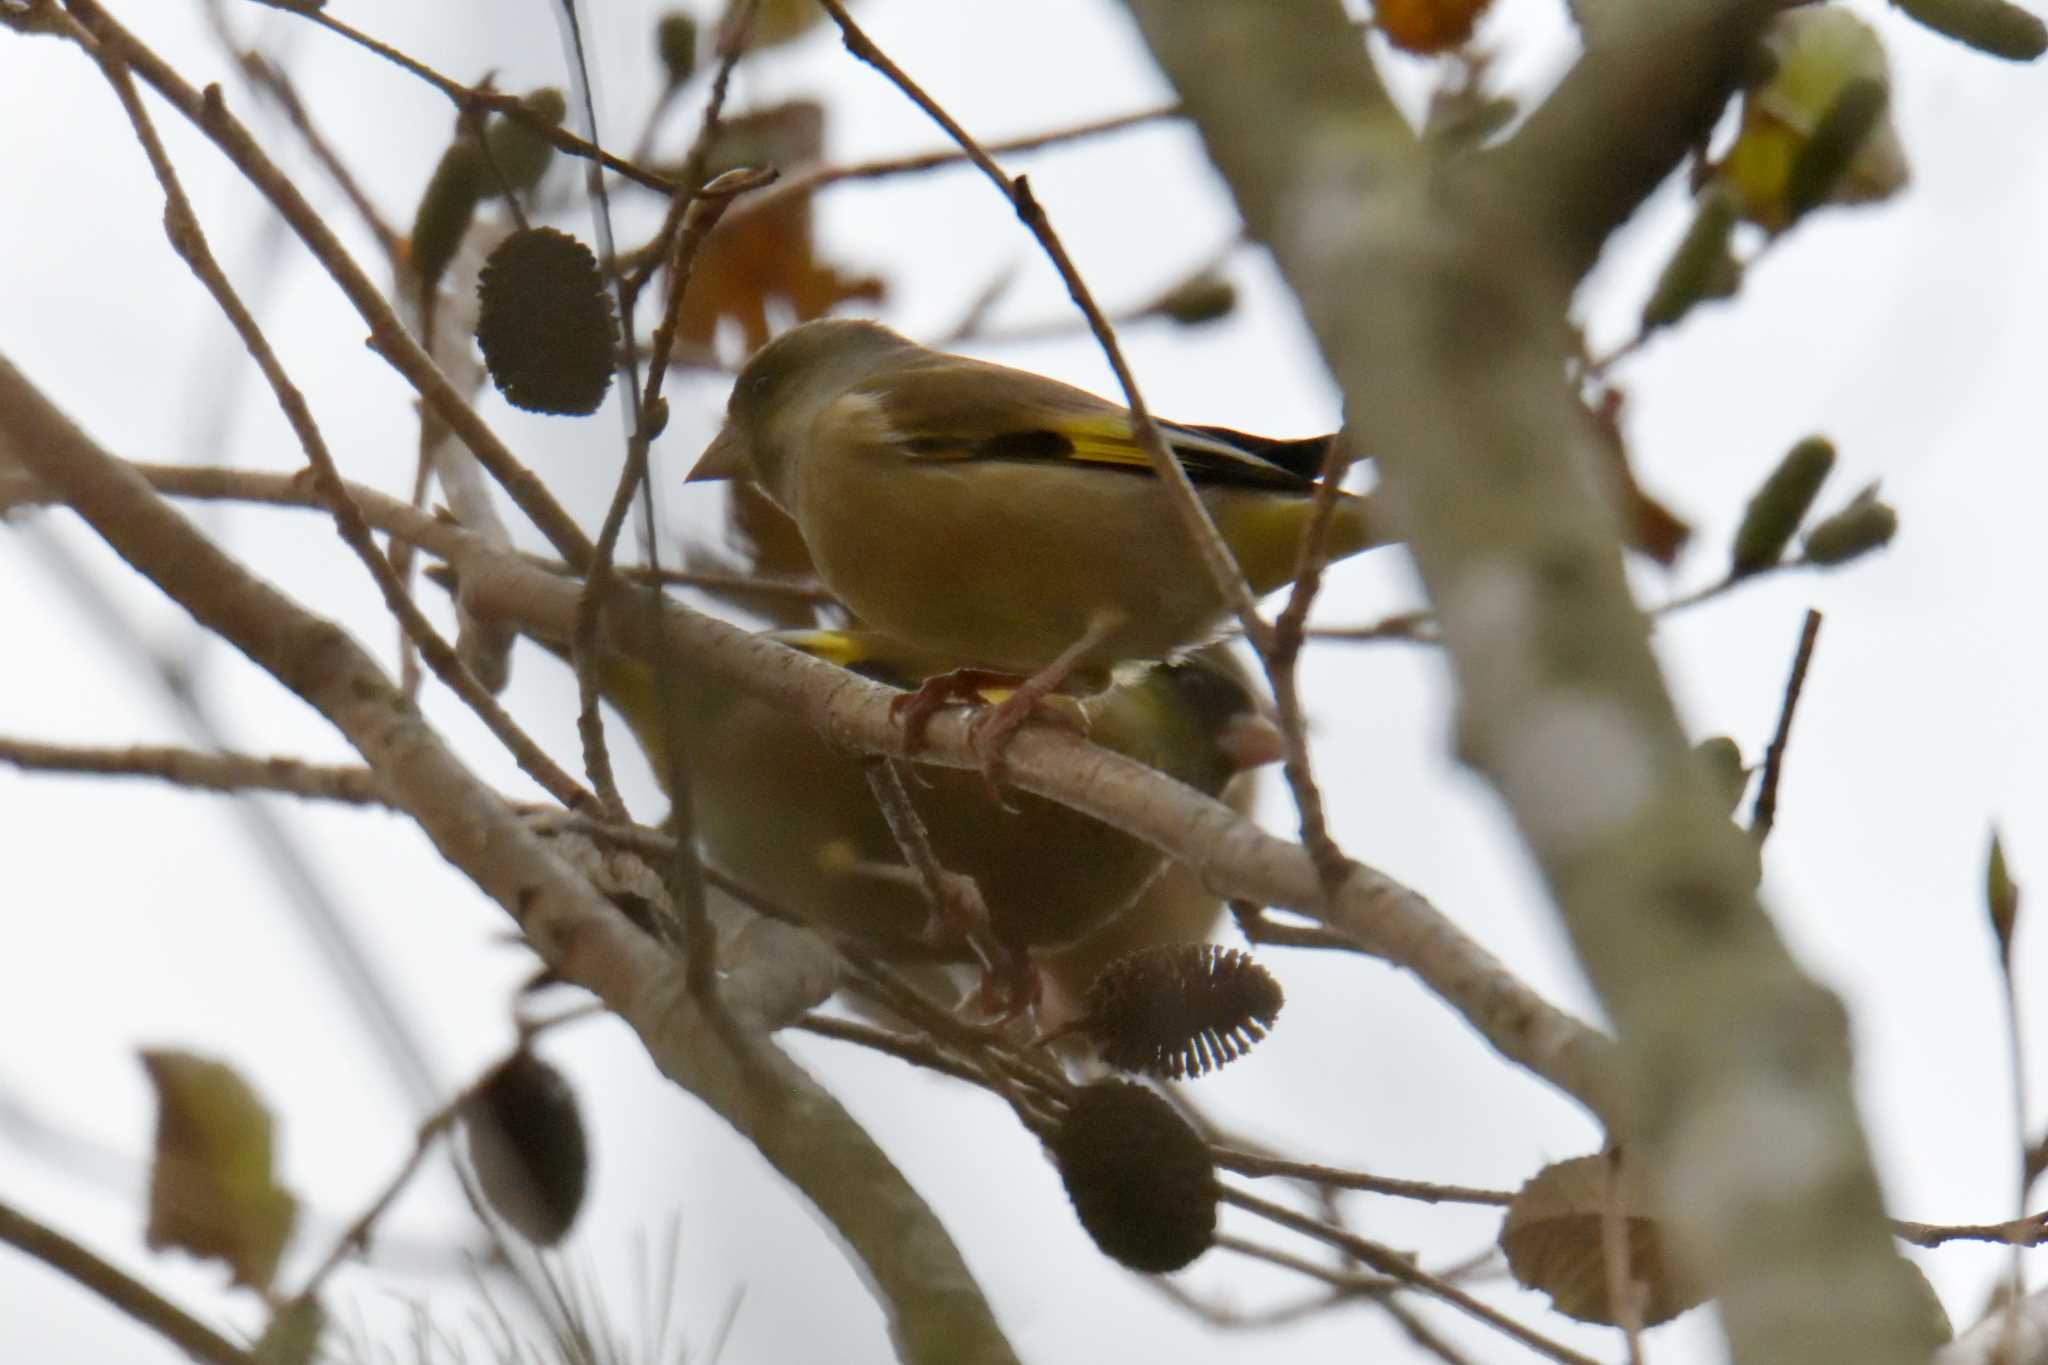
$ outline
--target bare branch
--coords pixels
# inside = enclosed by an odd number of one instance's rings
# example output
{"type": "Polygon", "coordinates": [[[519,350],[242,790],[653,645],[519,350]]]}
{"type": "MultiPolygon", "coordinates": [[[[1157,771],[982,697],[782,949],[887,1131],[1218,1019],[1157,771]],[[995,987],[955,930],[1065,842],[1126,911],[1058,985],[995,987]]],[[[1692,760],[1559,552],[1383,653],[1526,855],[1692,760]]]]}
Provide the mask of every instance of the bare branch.
{"type": "Polygon", "coordinates": [[[1919,1247],[1934,1248],[1952,1241],[1980,1241],[2021,1248],[2048,1245],[2048,1212],[2037,1212],[2001,1223],[1982,1225],[1927,1224],[1905,1220],[1892,1220],[1894,1235],[1919,1247]]]}
{"type": "Polygon", "coordinates": [[[369,571],[387,606],[435,674],[480,717],[526,772],[547,791],[572,808],[595,802],[506,713],[422,614],[384,553],[376,546],[358,508],[351,501],[323,437],[300,390],[290,380],[264,334],[212,254],[201,227],[123,63],[101,51],[101,65],[129,117],[166,198],[165,227],[172,246],[219,305],[262,374],[307,458],[314,485],[328,506],[343,541],[369,571]]]}
{"type": "Polygon", "coordinates": [[[1513,1192],[1382,1177],[1304,1162],[1297,1162],[1219,1147],[1214,1152],[1218,1165],[1244,1175],[1292,1178],[1330,1189],[1354,1190],[1432,1203],[1444,1202],[1505,1207],[1514,1199],[1513,1192]]]}
{"type": "Polygon", "coordinates": [[[1252,233],[1271,247],[1345,393],[1347,412],[1370,428],[1390,505],[1438,614],[1461,692],[1459,750],[1498,786],[1544,873],[1591,980],[1622,1031],[1640,1137],[1663,1179],[1670,1210],[1728,1285],[1722,1308],[1737,1361],[1923,1362],[1929,1345],[1905,1266],[1885,1231],[1880,1194],[1853,1101],[1840,1002],[1798,972],[1754,896],[1753,854],[1696,769],[1627,588],[1613,515],[1600,499],[1565,374],[1569,296],[1598,242],[1674,164],[1773,5],[1700,0],[1618,7],[1615,31],[1503,151],[1450,164],[1416,141],[1391,105],[1339,3],[1296,0],[1254,21],[1232,0],[1130,0],[1148,44],[1177,89],[1252,233]]]}
{"type": "MultiPolygon", "coordinates": [[[[1216,894],[1299,911],[1327,923],[1367,951],[1406,967],[1469,1020],[1502,1054],[1546,1078],[1615,1127],[1628,1124],[1606,1037],[1539,997],[1416,892],[1370,867],[1354,864],[1336,901],[1327,901],[1317,873],[1301,847],[1268,834],[1221,802],[1206,798],[1142,765],[1051,727],[1026,727],[1011,741],[1007,777],[1011,784],[1062,803],[1144,840],[1187,864],[1216,894]]],[[[837,744],[918,762],[978,770],[981,762],[967,741],[967,719],[946,713],[935,719],[914,755],[889,707],[898,692],[670,602],[655,622],[639,610],[607,611],[606,628],[621,648],[644,657],[674,657],[776,706],[797,711],[837,744]]],[[[466,596],[478,610],[492,612],[542,636],[559,637],[573,620],[576,586],[525,561],[471,541],[455,555],[466,596]]]]}
{"type": "MultiPolygon", "coordinates": [[[[788,175],[778,186],[759,197],[745,212],[752,213],[821,188],[850,181],[874,179],[966,164],[972,159],[965,150],[947,149],[850,164],[817,166],[788,175]]],[[[1015,138],[985,142],[984,150],[991,154],[1033,151],[1177,117],[1178,106],[1164,105],[1015,138]]]]}
{"type": "Polygon", "coordinates": [[[256,0],[263,4],[306,18],[405,71],[441,92],[467,116],[491,112],[507,117],[571,156],[592,160],[634,182],[669,196],[681,188],[676,182],[645,169],[532,114],[517,97],[466,85],[326,13],[321,3],[308,0],[256,0]]]}
{"type": "Polygon", "coordinates": [[[1225,1187],[1223,1200],[1346,1252],[1371,1269],[1439,1299],[1561,1365],[1598,1365],[1593,1359],[1559,1343],[1496,1310],[1444,1279],[1421,1269],[1408,1258],[1380,1244],[1318,1223],[1286,1207],[1225,1187]]]}
{"type": "Polygon", "coordinates": [[[1752,813],[1751,832],[1760,846],[1767,839],[1774,825],[1778,793],[1793,719],[1803,690],[1822,620],[1819,611],[1809,610],[1806,614],[1780,711],[1777,727],[1765,753],[1762,776],[1752,813]]]}
{"type": "Polygon", "coordinates": [[[274,205],[369,325],[372,345],[411,383],[435,414],[455,432],[567,562],[579,569],[588,562],[592,544],[531,471],[525,468],[458,393],[296,186],[262,151],[244,125],[228,111],[217,85],[198,91],[111,18],[95,0],[65,0],[98,42],[165,98],[228,156],[252,185],[274,205]]]}
{"type": "MultiPolygon", "coordinates": [[[[0,360],[0,458],[12,458],[53,488],[144,576],[316,708],[342,731],[445,857],[511,914],[537,950],[562,976],[593,991],[633,1027],[665,1074],[704,1100],[800,1189],[835,1227],[869,1275],[906,1359],[922,1362],[1014,1360],[969,1271],[928,1207],[852,1118],[804,1072],[764,1041],[743,1054],[730,1047],[727,1033],[681,985],[669,956],[552,853],[504,802],[455,758],[362,649],[332,623],[313,616],[214,547],[154,494],[135,472],[96,447],[7,362],[0,360]]],[[[564,620],[573,612],[574,585],[555,580],[565,591],[564,620]]]]}
{"type": "Polygon", "coordinates": [[[156,778],[189,789],[231,793],[266,791],[349,804],[388,806],[393,803],[383,784],[369,768],[319,765],[283,757],[260,757],[243,754],[211,754],[185,748],[154,746],[118,748],[60,745],[0,737],[0,762],[29,771],[104,776],[114,775],[156,778]]]}
{"type": "Polygon", "coordinates": [[[0,1204],[0,1239],[88,1289],[194,1359],[214,1365],[259,1365],[255,1357],[143,1284],[73,1240],[5,1204],[0,1204]]]}

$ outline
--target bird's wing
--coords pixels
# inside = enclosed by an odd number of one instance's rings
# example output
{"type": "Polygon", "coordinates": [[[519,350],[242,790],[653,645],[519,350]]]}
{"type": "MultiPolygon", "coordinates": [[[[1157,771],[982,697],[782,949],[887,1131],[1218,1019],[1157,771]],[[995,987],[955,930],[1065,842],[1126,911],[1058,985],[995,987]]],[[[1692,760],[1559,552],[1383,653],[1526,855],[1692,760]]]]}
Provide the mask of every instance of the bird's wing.
{"type": "MultiPolygon", "coordinates": [[[[883,380],[853,391],[858,400],[878,404],[896,447],[915,458],[933,460],[1070,461],[1118,473],[1147,475],[1152,462],[1135,435],[1127,409],[1065,383],[1011,368],[947,355],[933,364],[895,369],[883,380]]],[[[1185,426],[1161,421],[1162,434],[1194,483],[1306,490],[1318,475],[1331,436],[1296,439],[1260,438],[1218,427],[1185,426]]]]}

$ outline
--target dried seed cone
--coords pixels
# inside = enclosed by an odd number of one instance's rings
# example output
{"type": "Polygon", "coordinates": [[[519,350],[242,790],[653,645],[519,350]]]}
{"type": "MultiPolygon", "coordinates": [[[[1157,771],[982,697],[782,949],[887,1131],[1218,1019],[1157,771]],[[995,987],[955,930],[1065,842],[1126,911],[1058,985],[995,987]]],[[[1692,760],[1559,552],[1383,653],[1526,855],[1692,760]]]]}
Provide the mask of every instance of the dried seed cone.
{"type": "Polygon", "coordinates": [[[1188,943],[1136,950],[1111,961],[1099,974],[1085,997],[1086,1030],[1096,1043],[1103,1061],[1112,1068],[1178,1080],[1203,1075],[1234,1060],[1265,1036],[1285,1002],[1279,983],[1245,952],[1205,943],[1188,943]]]}
{"type": "Polygon", "coordinates": [[[574,1223],[586,1193],[589,1165],[588,1141],[573,1090],[556,1067],[523,1050],[498,1069],[462,1111],[469,1156],[492,1210],[533,1243],[548,1247],[560,1241],[574,1223]]]}
{"type": "Polygon", "coordinates": [[[492,379],[510,403],[532,412],[586,415],[598,408],[611,382],[617,332],[611,302],[596,261],[589,248],[569,234],[541,226],[512,233],[492,254],[479,276],[480,309],[476,334],[492,379]]]}
{"type": "Polygon", "coordinates": [[[1201,1138],[1164,1099],[1137,1083],[1112,1079],[1083,1088],[1048,1145],[1081,1224],[1104,1254],[1131,1268],[1159,1274],[1181,1269],[1201,1255],[1214,1241],[1218,1192],[1214,1169],[1201,1138]]]}

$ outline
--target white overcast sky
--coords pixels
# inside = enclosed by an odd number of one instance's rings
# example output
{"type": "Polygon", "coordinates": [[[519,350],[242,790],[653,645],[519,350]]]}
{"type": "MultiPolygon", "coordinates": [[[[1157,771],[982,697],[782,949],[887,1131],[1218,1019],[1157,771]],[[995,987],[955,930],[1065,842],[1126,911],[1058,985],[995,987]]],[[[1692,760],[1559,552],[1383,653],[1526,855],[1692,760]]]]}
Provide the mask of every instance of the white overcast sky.
{"type": "MultiPolygon", "coordinates": [[[[1998,991],[1979,892],[1988,826],[2001,823],[2018,877],[2048,886],[2042,395],[2048,393],[2047,92],[2041,73],[1969,54],[1871,3],[1895,62],[1895,111],[1915,180],[1890,206],[1823,214],[1770,255],[1733,305],[1707,308],[1623,369],[1639,476],[1699,528],[1677,575],[1641,574],[1647,601],[1713,578],[1746,493],[1795,438],[1826,431],[1842,452],[1826,504],[1877,478],[1903,519],[1892,551],[1831,577],[1789,576],[1674,619],[1658,635],[1673,688],[1698,734],[1730,733],[1753,760],[1769,734],[1804,609],[1827,613],[1767,859],[1767,896],[1801,962],[1850,1002],[1862,1100],[1895,1213],[1924,1221],[1993,1221],[2013,1214],[2014,1128],[1998,991]]],[[[261,1321],[212,1269],[142,1251],[140,1184],[152,1113],[135,1048],[190,1046],[240,1066],[276,1109],[290,1183],[330,1215],[356,1211],[407,1150],[412,1108],[222,798],[0,770],[9,944],[0,965],[0,1197],[51,1220],[223,1322],[261,1321]]],[[[203,294],[169,256],[156,188],[105,84],[72,48],[0,36],[0,349],[114,451],[138,458],[295,468],[297,450],[203,294]]],[[[582,1088],[597,1136],[593,1202],[571,1245],[622,1319],[639,1321],[632,1246],[679,1238],[678,1324],[698,1344],[742,1293],[727,1363],[887,1360],[881,1321],[831,1235],[715,1119],[657,1078],[623,1028],[601,1022],[546,1046],[582,1088]]],[[[1504,1187],[1597,1141],[1576,1109],[1495,1058],[1447,1008],[1380,964],[1272,952],[1290,1002],[1274,1038],[1196,1093],[1221,1117],[1296,1154],[1392,1175],[1504,1187]]],[[[886,1062],[806,1040],[793,1043],[939,1208],[1027,1361],[1407,1359],[1385,1316],[1359,1306],[1280,1334],[1211,1332],[1092,1250],[1034,1144],[990,1101],[886,1062]]],[[[1546,994],[1590,1014],[1590,997],[1495,801],[1447,756],[1447,675],[1425,651],[1329,645],[1311,657],[1309,693],[1335,833],[1348,851],[1413,884],[1546,994]]],[[[451,1087],[507,1041],[504,1000],[526,961],[501,941],[506,922],[394,816],[277,808],[363,936],[451,1087]]],[[[992,139],[1145,106],[1167,95],[1116,3],[864,0],[862,21],[972,131],[992,139]]],[[[350,476],[402,492],[416,438],[408,399],[334,289],[209,148],[153,103],[218,252],[249,291],[350,476]]],[[[1066,300],[1001,198],[967,171],[834,189],[819,206],[829,256],[890,279],[886,319],[915,335],[945,329],[994,271],[1021,267],[998,323],[1061,318],[1066,300]]],[[[1107,304],[1143,301],[1229,239],[1234,215],[1185,128],[1158,127],[1018,161],[1107,304]]],[[[9,648],[0,733],[78,743],[190,742],[157,689],[57,586],[45,551],[0,533],[0,614],[9,648]]],[[[1285,291],[1255,250],[1230,260],[1245,303],[1229,323],[1195,331],[1136,325],[1126,337],[1153,408],[1178,418],[1297,435],[1334,426],[1339,404],[1285,291]]],[[[235,26],[282,54],[311,110],[401,226],[450,131],[448,104],[418,83],[286,15],[226,0],[235,26]]],[[[346,748],[312,712],[193,627],[63,516],[41,524],[118,602],[144,643],[182,657],[236,747],[341,760],[346,748]]],[[[334,0],[334,12],[456,76],[518,89],[562,79],[552,0],[334,0]]],[[[735,108],[822,92],[835,159],[930,148],[937,130],[823,32],[739,71],[735,108]]],[[[198,509],[227,546],[388,656],[393,633],[360,569],[307,513],[198,509]]],[[[47,1362],[174,1360],[175,1353],[35,1263],[0,1251],[0,1357],[47,1362]]],[[[518,415],[491,399],[485,415],[593,526],[620,456],[615,413],[580,422],[518,415]]],[[[1670,185],[1616,242],[1580,303],[1596,339],[1619,340],[1687,212],[1670,185]]],[[[591,5],[610,141],[629,142],[654,85],[650,5],[591,5]]],[[[215,79],[300,170],[292,140],[235,84],[190,0],[108,3],[197,83],[215,79]]],[[[1487,1243],[1492,1215],[1356,1198],[1348,1205],[1362,1232],[1441,1262],[1487,1243]]],[[[1485,30],[1512,85],[1540,90],[1572,57],[1556,0],[1504,0],[1485,30]]],[[[365,1321],[387,1330],[415,1300],[460,1326],[473,1300],[461,1279],[394,1272],[345,1280],[365,1321]]],[[[703,507],[671,482],[708,436],[724,396],[711,382],[673,387],[676,417],[659,449],[672,527],[703,507]]],[[[1322,618],[1358,622],[1414,601],[1410,574],[1391,552],[1335,573],[1322,618]]],[[[560,670],[523,652],[509,702],[561,755],[573,756],[572,691],[560,670]]],[[[1973,1319],[2003,1258],[1971,1247],[1916,1255],[1959,1323],[1973,1319]]],[[[1245,1309],[1294,1299],[1305,1288],[1215,1253],[1180,1280],[1245,1309]]],[[[408,1195],[389,1223],[400,1240],[452,1242],[465,1227],[446,1180],[408,1195]]],[[[983,352],[1107,389],[1103,360],[1079,337],[983,352]]],[[[530,794],[475,724],[430,685],[427,704],[487,775],[530,794]]],[[[1721,1358],[1710,1312],[1652,1334],[1651,1359],[1671,1365],[1721,1358]]],[[[1563,1329],[1536,1297],[1500,1293],[1512,1309],[1611,1359],[1611,1337],[1563,1329]]],[[[1525,1355],[1427,1304],[1421,1311],[1488,1361],[1525,1355]]],[[[2043,987],[2035,925],[2019,942],[2026,985],[2043,987]]],[[[295,1247],[287,1282],[323,1250],[330,1223],[295,1247]]],[[[1411,97],[1430,71],[1402,60],[1395,75],[1411,97]]],[[[670,145],[687,138],[702,91],[693,88],[670,145]]],[[[636,810],[661,808],[635,768],[636,810]]]]}

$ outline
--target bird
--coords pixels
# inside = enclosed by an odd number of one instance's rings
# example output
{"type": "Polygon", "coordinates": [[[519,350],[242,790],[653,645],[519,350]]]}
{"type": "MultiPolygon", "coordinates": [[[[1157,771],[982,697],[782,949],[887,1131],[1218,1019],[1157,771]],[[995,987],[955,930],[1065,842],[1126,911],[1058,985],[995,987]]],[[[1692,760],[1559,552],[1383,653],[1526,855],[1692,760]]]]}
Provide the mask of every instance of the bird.
{"type": "MultiPolygon", "coordinates": [[[[1005,999],[1034,994],[1031,955],[1075,943],[1114,920],[1143,895],[1168,865],[1164,854],[1136,838],[1045,798],[1017,793],[1012,809],[998,804],[972,770],[924,770],[905,786],[941,868],[975,880],[989,918],[981,925],[936,920],[921,883],[906,864],[869,785],[861,756],[833,746],[804,719],[702,674],[683,660],[655,661],[606,648],[595,662],[600,693],[629,726],[663,788],[673,797],[671,754],[686,763],[693,823],[703,858],[770,903],[898,962],[980,962],[990,991],[1005,999]]],[[[1227,797],[1254,770],[1280,757],[1281,739],[1242,663],[1219,645],[1174,663],[1150,666],[1074,705],[1094,742],[1216,797],[1227,797]]],[[[794,630],[769,633],[783,643],[891,685],[915,684],[918,658],[898,661],[890,638],[856,630],[794,630]]]]}
{"type": "MultiPolygon", "coordinates": [[[[721,429],[687,476],[693,480],[750,477],[795,521],[822,581],[865,627],[955,663],[969,693],[1004,675],[1024,682],[1005,703],[1012,711],[1070,683],[1099,688],[1122,662],[1171,660],[1219,636],[1228,606],[1146,454],[1129,409],[1046,376],[930,349],[872,321],[830,317],[794,326],[754,353],[736,377],[721,429]]],[[[1219,427],[1161,423],[1160,432],[1193,484],[1254,593],[1265,594],[1293,577],[1331,437],[1267,439],[1219,427]]],[[[1338,493],[1327,540],[1327,559],[1343,559],[1385,539],[1368,497],[1338,493]]]]}

